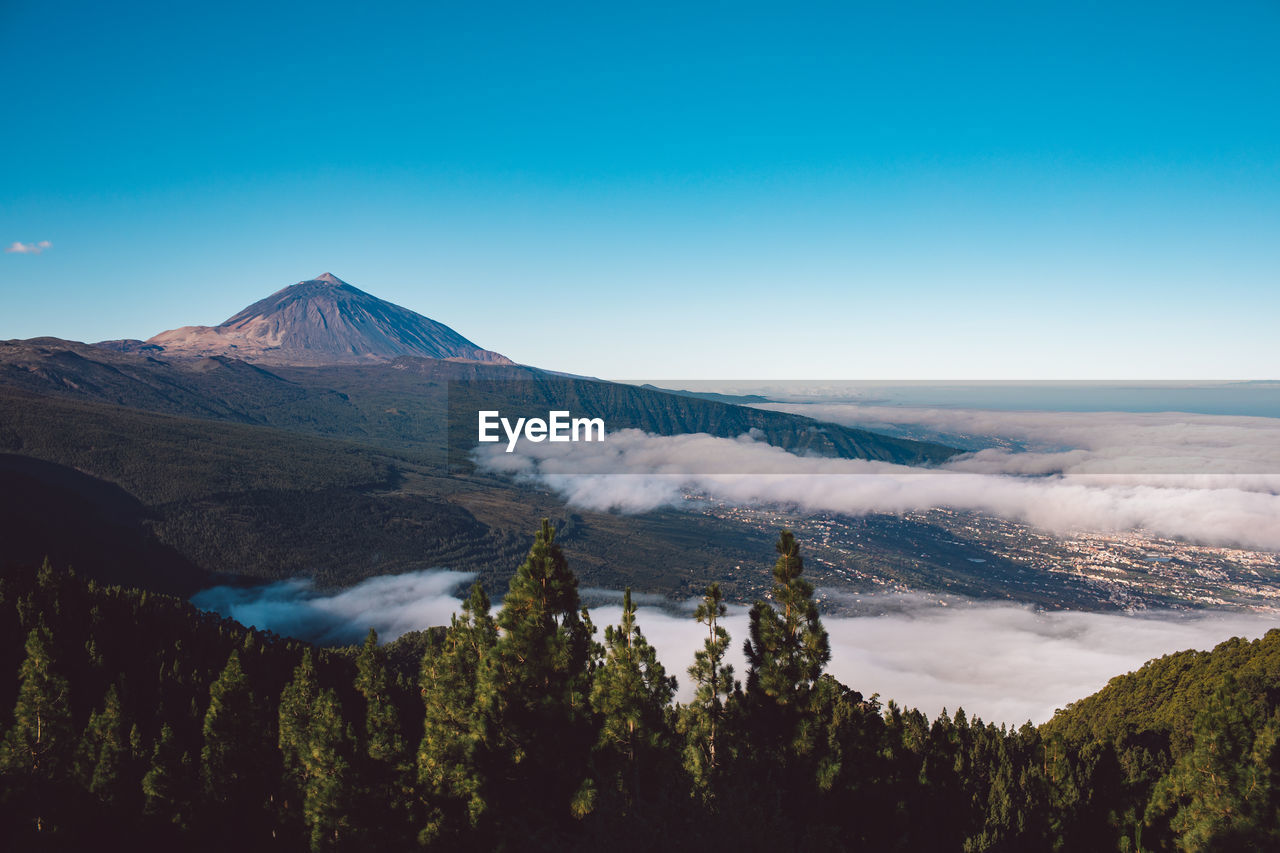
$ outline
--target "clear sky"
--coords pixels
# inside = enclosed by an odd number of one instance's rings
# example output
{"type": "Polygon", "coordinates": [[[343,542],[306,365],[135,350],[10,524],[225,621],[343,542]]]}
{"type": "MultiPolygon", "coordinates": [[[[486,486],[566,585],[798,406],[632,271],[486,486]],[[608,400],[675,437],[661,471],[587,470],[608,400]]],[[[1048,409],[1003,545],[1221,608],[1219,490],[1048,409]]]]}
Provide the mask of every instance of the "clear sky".
{"type": "Polygon", "coordinates": [[[216,324],[266,293],[325,271],[452,326],[478,343],[535,366],[621,378],[1280,378],[1280,10],[1276,1],[1210,3],[460,3],[121,3],[0,0],[0,74],[7,104],[0,132],[0,244],[47,249],[0,254],[0,337],[141,338],[183,324],[216,324]]]}

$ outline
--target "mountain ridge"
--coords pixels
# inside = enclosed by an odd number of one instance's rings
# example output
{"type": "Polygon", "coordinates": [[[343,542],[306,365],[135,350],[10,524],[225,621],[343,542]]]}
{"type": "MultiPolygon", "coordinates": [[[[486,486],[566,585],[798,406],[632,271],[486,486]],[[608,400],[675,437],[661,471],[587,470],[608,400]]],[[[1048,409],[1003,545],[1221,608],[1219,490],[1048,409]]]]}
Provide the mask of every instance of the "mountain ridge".
{"type": "Polygon", "coordinates": [[[588,417],[603,417],[612,429],[634,428],[662,436],[700,432],[730,439],[757,429],[762,440],[793,452],[919,465],[939,464],[958,450],[817,421],[810,418],[613,382],[552,374],[529,366],[403,356],[391,361],[320,365],[252,363],[233,356],[218,355],[169,358],[165,352],[123,351],[46,337],[21,341],[0,341],[0,387],[20,388],[38,394],[101,402],[160,413],[271,426],[359,440],[389,448],[443,454],[449,421],[449,389],[481,406],[529,416],[564,407],[588,417]]]}
{"type": "MultiPolygon", "coordinates": [[[[735,568],[746,559],[738,539],[754,542],[758,532],[739,524],[668,508],[636,518],[570,510],[557,496],[478,470],[453,452],[466,447],[449,436],[474,436],[476,407],[529,417],[560,409],[605,420],[610,429],[636,429],[659,436],[701,433],[731,439],[747,434],[794,454],[877,460],[907,465],[937,465],[958,451],[952,448],[899,439],[789,414],[495,361],[403,355],[328,361],[250,358],[230,347],[202,353],[137,340],[95,345],[45,337],[0,342],[0,452],[47,462],[0,476],[22,500],[33,495],[55,520],[84,514],[82,494],[98,495],[69,471],[121,487],[141,504],[125,545],[159,565],[162,545],[199,571],[261,577],[303,575],[339,587],[366,576],[447,565],[491,579],[525,542],[526,531],[542,517],[579,519],[568,541],[593,584],[695,592],[703,579],[717,577],[749,601],[764,591],[734,586],[735,568]]],[[[277,315],[282,302],[306,318],[315,292],[405,314],[330,275],[285,288],[244,309],[222,325],[237,331],[277,315]]],[[[42,537],[27,537],[27,522],[8,531],[38,551],[42,537]]],[[[89,533],[113,529],[96,514],[84,524],[89,533]]],[[[317,309],[307,324],[322,329],[332,317],[317,309]]]]}

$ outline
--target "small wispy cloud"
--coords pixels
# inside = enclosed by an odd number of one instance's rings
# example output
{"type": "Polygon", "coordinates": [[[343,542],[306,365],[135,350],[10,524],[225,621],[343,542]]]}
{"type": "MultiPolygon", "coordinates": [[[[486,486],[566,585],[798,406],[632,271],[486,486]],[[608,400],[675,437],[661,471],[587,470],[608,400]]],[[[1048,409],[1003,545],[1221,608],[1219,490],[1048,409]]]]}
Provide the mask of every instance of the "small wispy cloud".
{"type": "Polygon", "coordinates": [[[52,247],[51,241],[45,240],[33,243],[24,243],[19,241],[15,241],[9,246],[4,249],[4,253],[23,254],[40,254],[52,247]]]}
{"type": "Polygon", "coordinates": [[[221,586],[204,590],[193,597],[192,602],[198,607],[230,617],[247,626],[273,631],[320,644],[350,644],[360,642],[370,627],[375,628],[384,641],[392,640],[407,631],[448,624],[459,603],[455,593],[473,579],[474,574],[445,570],[426,570],[404,574],[374,577],[338,592],[324,592],[316,589],[310,580],[294,579],[252,588],[221,586]]]}

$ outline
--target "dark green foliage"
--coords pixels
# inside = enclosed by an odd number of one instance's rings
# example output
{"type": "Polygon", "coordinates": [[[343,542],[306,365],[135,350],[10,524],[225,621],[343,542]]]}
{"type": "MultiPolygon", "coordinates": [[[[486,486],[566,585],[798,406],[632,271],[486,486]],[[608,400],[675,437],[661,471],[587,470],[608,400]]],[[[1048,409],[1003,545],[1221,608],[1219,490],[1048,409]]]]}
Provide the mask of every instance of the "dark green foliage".
{"type": "Polygon", "coordinates": [[[307,748],[303,765],[305,775],[303,809],[310,847],[312,851],[355,849],[352,826],[357,815],[353,766],[354,750],[353,740],[342,715],[341,706],[333,689],[326,689],[319,695],[307,728],[307,748]]]}
{"type": "Polygon", "coordinates": [[[829,640],[819,618],[812,585],[802,577],[803,564],[798,545],[790,531],[783,530],[775,547],[779,556],[774,568],[773,603],[757,602],[750,614],[750,638],[744,646],[749,666],[747,688],[748,695],[782,706],[803,706],[809,690],[820,675],[830,656],[829,640]]]}
{"type": "Polygon", "coordinates": [[[182,752],[173,728],[165,722],[154,746],[148,769],[143,777],[141,784],[144,802],[143,811],[146,816],[158,818],[161,822],[170,823],[181,829],[188,828],[196,788],[194,764],[190,752],[182,752]]]}
{"type": "Polygon", "coordinates": [[[696,651],[693,664],[687,670],[696,687],[693,701],[682,709],[680,723],[685,739],[684,766],[704,794],[710,791],[720,763],[717,741],[724,726],[726,701],[739,686],[734,683],[732,666],[724,662],[730,641],[728,633],[718,622],[728,613],[719,585],[713,583],[706,590],[693,616],[698,622],[707,625],[708,636],[702,649],[696,651]]]}
{"type": "Polygon", "coordinates": [[[658,772],[670,751],[667,708],[677,687],[676,677],[668,677],[657,659],[656,651],[645,639],[636,621],[630,588],[624,595],[621,623],[605,629],[605,660],[595,671],[590,694],[591,705],[599,717],[600,734],[597,744],[597,759],[607,790],[620,800],[620,810],[625,813],[661,778],[658,772]]]}
{"type": "Polygon", "coordinates": [[[102,709],[93,713],[82,737],[77,758],[77,775],[82,785],[105,802],[112,803],[121,791],[120,781],[124,766],[130,759],[129,745],[122,718],[119,693],[113,684],[107,692],[102,709]]]}
{"type": "Polygon", "coordinates": [[[1047,769],[1054,799],[1057,834],[1071,842],[1065,849],[1086,844],[1127,845],[1131,850],[1181,846],[1191,849],[1239,849],[1240,839],[1268,838],[1278,825],[1269,769],[1272,716],[1280,705],[1280,631],[1273,630],[1260,640],[1229,639],[1210,652],[1181,652],[1151,661],[1137,672],[1117,677],[1095,695],[1072,704],[1043,726],[1047,748],[1047,769]]]}
{"type": "Polygon", "coordinates": [[[544,519],[529,554],[512,578],[497,621],[501,634],[479,665],[476,708],[484,723],[487,750],[494,764],[492,801],[502,802],[508,813],[501,815],[502,831],[512,839],[529,831],[531,820],[546,821],[553,828],[563,828],[572,817],[582,817],[593,808],[594,790],[586,770],[588,754],[596,738],[591,728],[590,688],[591,626],[579,602],[577,581],[555,539],[555,529],[544,519]]]}
{"type": "MultiPolygon", "coordinates": [[[[783,530],[774,548],[779,555],[773,570],[773,603],[757,601],[749,615],[749,638],[744,645],[748,668],[743,714],[749,747],[741,750],[742,766],[737,770],[769,780],[779,793],[800,785],[809,786],[831,772],[822,766],[829,761],[823,731],[825,720],[818,710],[814,689],[830,656],[829,641],[812,597],[813,587],[802,577],[803,563],[792,532],[783,530]]],[[[777,796],[776,807],[800,821],[808,801],[777,796]]]]}
{"type": "MultiPolygon", "coordinates": [[[[341,705],[334,690],[320,688],[312,651],[308,648],[280,696],[278,708],[278,745],[282,760],[282,799],[279,810],[279,820],[290,834],[304,833],[312,850],[334,850],[354,847],[361,838],[354,816],[361,813],[354,738],[344,718],[341,705]]],[[[369,796],[386,794],[385,780],[369,773],[369,796]]]]}
{"type": "Polygon", "coordinates": [[[1257,711],[1230,674],[1194,719],[1192,744],[1154,788],[1146,816],[1148,825],[1162,826],[1166,822],[1181,849],[1274,849],[1280,841],[1276,819],[1280,795],[1273,785],[1280,765],[1277,761],[1277,714],[1263,722],[1256,719],[1257,711]]]}
{"type": "MultiPolygon", "coordinates": [[[[55,669],[53,640],[50,631],[42,621],[26,636],[26,654],[18,674],[18,691],[11,724],[0,745],[0,819],[15,837],[40,838],[55,834],[66,817],[68,803],[61,798],[68,786],[73,739],[69,681],[55,669]]],[[[47,562],[41,573],[41,579],[47,582],[49,568],[47,562]]]]}
{"type": "Polygon", "coordinates": [[[26,642],[26,657],[18,673],[19,685],[17,702],[13,710],[13,721],[0,747],[0,771],[30,776],[49,781],[59,780],[67,771],[72,748],[70,689],[68,681],[55,669],[52,635],[43,623],[31,630],[26,642]]]}
{"type": "Polygon", "coordinates": [[[674,685],[639,629],[630,592],[624,598],[623,617],[598,646],[551,524],[543,524],[496,620],[479,583],[449,627],[336,653],[242,628],[165,596],[101,587],[49,566],[0,578],[0,707],[13,710],[0,718],[0,835],[7,849],[410,849],[807,849],[1017,851],[1030,850],[1262,850],[1280,846],[1280,630],[1254,642],[1231,640],[1211,652],[1170,655],[1118,679],[1041,727],[999,728],[958,711],[935,718],[860,695],[823,672],[827,646],[793,537],[779,537],[773,600],[753,610],[747,691],[737,687],[725,662],[724,602],[717,587],[708,589],[695,615],[707,638],[689,670],[696,689],[690,705],[671,707],[674,685]],[[407,675],[412,657],[420,657],[417,681],[407,675]],[[422,731],[415,758],[407,750],[422,731]]]}
{"type": "MultiPolygon", "coordinates": [[[[41,837],[70,849],[101,848],[117,836],[150,839],[164,847],[225,847],[224,831],[250,847],[273,834],[302,833],[301,819],[292,825],[278,808],[285,804],[283,762],[276,747],[276,703],[301,655],[301,643],[250,631],[167,596],[103,587],[46,567],[38,572],[7,572],[0,581],[0,694],[8,708],[0,718],[1,743],[27,745],[26,755],[43,753],[39,775],[6,763],[0,781],[0,837],[23,839],[14,850],[37,847],[41,837]],[[235,791],[218,784],[223,795],[254,804],[243,808],[207,797],[202,751],[211,746],[209,758],[224,769],[247,768],[248,782],[235,791]],[[41,725],[41,749],[33,754],[21,721],[40,695],[60,697],[41,725]],[[204,730],[216,683],[224,710],[252,693],[259,711],[250,720],[215,711],[207,745],[204,730]],[[35,679],[18,677],[24,665],[24,640],[34,633],[38,650],[30,662],[35,679]],[[228,663],[233,650],[241,663],[239,677],[228,663]]],[[[354,666],[324,651],[316,654],[317,672],[332,684],[352,684],[354,666]]],[[[5,749],[6,762],[22,753],[5,749]]]]}
{"type": "Polygon", "coordinates": [[[391,685],[387,670],[384,654],[378,645],[377,632],[371,628],[357,660],[356,688],[366,702],[365,726],[366,752],[371,761],[391,767],[403,762],[406,754],[404,739],[401,733],[397,709],[391,695],[391,685]]]}
{"type": "Polygon", "coordinates": [[[402,847],[408,844],[410,809],[414,800],[412,759],[403,732],[401,720],[383,650],[377,645],[377,633],[371,628],[357,660],[356,689],[364,701],[363,753],[358,763],[362,803],[358,803],[357,812],[368,814],[383,812],[389,815],[366,823],[362,828],[362,844],[369,845],[402,847]]]}
{"type": "Polygon", "coordinates": [[[455,615],[441,643],[429,645],[423,656],[419,683],[424,706],[424,731],[417,757],[417,775],[423,798],[418,839],[424,844],[445,843],[455,847],[466,834],[477,829],[488,806],[482,769],[485,726],[477,713],[476,688],[480,666],[497,642],[497,627],[491,615],[489,599],[480,583],[475,583],[460,615],[455,615]]]}
{"type": "Polygon", "coordinates": [[[215,820],[214,831],[222,829],[229,820],[254,822],[258,812],[266,805],[266,792],[263,787],[266,768],[263,759],[267,746],[259,720],[259,705],[251,689],[249,680],[241,665],[239,652],[233,649],[221,674],[211,687],[209,703],[203,721],[203,745],[200,755],[200,772],[204,801],[209,814],[215,820]]]}
{"type": "Polygon", "coordinates": [[[312,650],[306,648],[290,682],[282,690],[278,707],[278,745],[282,758],[282,797],[281,806],[283,816],[299,819],[310,780],[312,721],[315,714],[319,693],[312,650]]]}

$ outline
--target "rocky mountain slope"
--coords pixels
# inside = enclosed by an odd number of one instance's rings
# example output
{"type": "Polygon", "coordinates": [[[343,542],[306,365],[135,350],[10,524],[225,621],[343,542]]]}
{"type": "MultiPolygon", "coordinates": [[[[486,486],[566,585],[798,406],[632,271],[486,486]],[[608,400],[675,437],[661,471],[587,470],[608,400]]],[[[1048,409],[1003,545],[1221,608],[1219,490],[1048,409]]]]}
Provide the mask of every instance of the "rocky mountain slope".
{"type": "Polygon", "coordinates": [[[104,348],[176,357],[229,356],[252,362],[305,365],[383,362],[406,356],[512,364],[504,355],[481,348],[446,325],[367,293],[328,273],[283,289],[251,305],[217,326],[188,326],[160,333],[145,341],[103,341],[104,348]]]}

